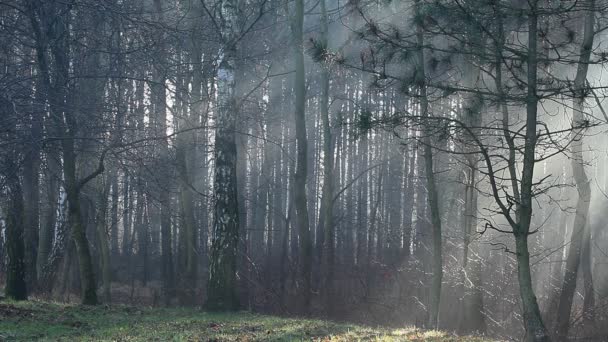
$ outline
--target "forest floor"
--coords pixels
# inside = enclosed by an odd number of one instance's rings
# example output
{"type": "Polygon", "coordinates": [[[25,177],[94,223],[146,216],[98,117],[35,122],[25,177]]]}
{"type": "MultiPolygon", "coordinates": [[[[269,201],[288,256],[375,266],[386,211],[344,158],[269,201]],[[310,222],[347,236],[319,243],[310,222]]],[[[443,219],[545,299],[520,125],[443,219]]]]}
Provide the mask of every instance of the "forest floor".
{"type": "Polygon", "coordinates": [[[38,301],[19,302],[4,301],[0,303],[0,341],[35,341],[39,340],[64,341],[255,341],[446,341],[490,341],[477,337],[460,337],[437,331],[425,331],[413,328],[396,329],[374,328],[355,325],[333,323],[328,321],[274,317],[243,312],[229,314],[223,313],[210,313],[192,308],[154,308],[123,306],[104,306],[90,307],[38,301]]]}

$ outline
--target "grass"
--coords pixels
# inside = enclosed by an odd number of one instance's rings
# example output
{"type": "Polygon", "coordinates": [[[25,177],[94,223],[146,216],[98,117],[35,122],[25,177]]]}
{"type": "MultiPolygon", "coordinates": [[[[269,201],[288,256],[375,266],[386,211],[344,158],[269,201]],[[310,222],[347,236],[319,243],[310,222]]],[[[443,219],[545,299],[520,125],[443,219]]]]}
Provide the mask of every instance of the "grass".
{"type": "Polygon", "coordinates": [[[406,328],[396,330],[335,323],[319,320],[283,318],[255,314],[246,312],[232,313],[210,313],[192,308],[151,308],[120,306],[109,306],[87,307],[38,301],[18,302],[5,301],[0,303],[0,341],[193,341],[367,341],[470,341],[482,342],[487,340],[476,337],[459,337],[436,331],[424,331],[413,328],[406,328]]]}

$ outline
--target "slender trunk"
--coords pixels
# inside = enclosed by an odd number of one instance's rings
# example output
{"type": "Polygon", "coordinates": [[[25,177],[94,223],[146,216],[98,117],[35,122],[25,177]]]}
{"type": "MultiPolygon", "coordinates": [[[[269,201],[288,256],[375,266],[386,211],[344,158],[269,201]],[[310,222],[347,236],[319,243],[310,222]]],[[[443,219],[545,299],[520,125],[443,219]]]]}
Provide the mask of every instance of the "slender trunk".
{"type": "Polygon", "coordinates": [[[587,324],[592,328],[594,327],[595,313],[595,293],[593,276],[592,272],[593,263],[592,265],[591,246],[591,239],[592,231],[591,227],[587,227],[583,239],[581,266],[583,277],[584,294],[583,311],[583,323],[587,324]]]}
{"type": "MultiPolygon", "coordinates": [[[[435,177],[433,166],[433,153],[431,143],[431,137],[433,130],[429,118],[429,106],[426,87],[426,81],[424,51],[424,36],[422,27],[418,25],[416,34],[417,40],[417,59],[416,80],[419,87],[420,103],[420,115],[423,119],[424,129],[423,136],[425,172],[427,180],[427,199],[431,214],[433,254],[432,261],[432,279],[430,293],[429,313],[428,326],[437,329],[439,321],[439,313],[441,290],[443,273],[442,262],[442,231],[435,177]]],[[[420,5],[418,0],[416,11],[420,11],[420,5]]]]}
{"type": "MultiPolygon", "coordinates": [[[[175,284],[173,264],[173,260],[171,210],[171,199],[170,192],[171,184],[169,180],[171,177],[166,166],[169,158],[168,141],[166,137],[167,131],[167,103],[165,83],[166,79],[165,71],[166,65],[164,46],[165,35],[161,33],[157,36],[159,46],[158,57],[155,61],[155,83],[151,86],[156,118],[155,134],[159,139],[158,163],[163,167],[159,172],[164,173],[159,177],[158,192],[158,197],[160,204],[161,258],[162,295],[165,306],[169,304],[173,298],[175,293],[175,284]]],[[[154,5],[156,20],[162,24],[164,19],[162,2],[159,0],[154,0],[154,5]]]]}
{"type": "Polygon", "coordinates": [[[38,82],[35,93],[32,119],[30,123],[30,136],[23,164],[24,226],[25,260],[26,272],[26,280],[30,287],[35,287],[37,276],[37,252],[39,245],[39,232],[40,218],[39,214],[40,192],[39,186],[41,141],[43,132],[44,102],[43,92],[39,89],[42,85],[38,82]]]}
{"type": "Polygon", "coordinates": [[[368,200],[369,182],[369,174],[366,170],[369,166],[369,154],[368,156],[369,143],[368,136],[363,136],[359,144],[360,152],[361,156],[359,160],[359,168],[360,172],[366,172],[361,181],[361,185],[359,186],[358,201],[357,237],[356,258],[357,265],[360,267],[366,264],[364,261],[369,255],[366,249],[368,241],[369,226],[368,215],[368,208],[369,204],[368,200]]]}
{"type": "MultiPolygon", "coordinates": [[[[427,196],[428,204],[430,209],[432,229],[432,243],[433,247],[432,262],[432,277],[430,303],[430,307],[429,326],[437,329],[439,320],[439,308],[443,273],[442,262],[442,247],[441,216],[440,216],[436,186],[435,176],[433,172],[433,160],[432,149],[430,140],[431,128],[426,133],[424,150],[425,168],[428,192],[427,196]]],[[[426,102],[426,95],[422,95],[422,102],[426,102]]],[[[421,105],[424,107],[429,103],[421,105]]],[[[426,111],[423,108],[423,113],[426,111]]]]}
{"type": "MultiPolygon", "coordinates": [[[[465,193],[463,239],[464,243],[463,250],[463,297],[464,311],[460,321],[460,329],[465,332],[485,332],[486,328],[483,312],[483,302],[481,270],[482,262],[479,252],[479,244],[475,239],[477,235],[477,221],[478,202],[477,183],[478,163],[476,155],[470,154],[466,157],[466,172],[467,176],[465,188],[465,193]]],[[[479,136],[482,120],[483,98],[479,95],[467,92],[464,96],[463,120],[474,134],[479,136]]],[[[466,61],[464,72],[465,87],[469,89],[479,89],[481,71],[477,61],[466,61]]],[[[476,27],[471,27],[469,35],[469,48],[472,52],[481,45],[480,33],[476,27]]],[[[466,135],[464,149],[471,152],[475,151],[474,141],[466,135]]]]}
{"type": "Polygon", "coordinates": [[[415,188],[415,151],[412,149],[408,149],[406,158],[405,159],[407,176],[405,182],[406,182],[405,195],[405,202],[403,206],[403,252],[404,250],[403,256],[408,259],[411,254],[411,248],[413,224],[412,220],[413,216],[415,188]]]}
{"type": "Polygon", "coordinates": [[[101,273],[102,277],[103,299],[106,304],[111,303],[111,261],[111,252],[109,244],[109,238],[107,228],[107,214],[108,196],[112,182],[106,178],[105,183],[103,179],[101,179],[97,187],[97,191],[99,195],[97,206],[96,225],[97,236],[99,244],[100,262],[101,273]]]}
{"type": "Polygon", "coordinates": [[[403,240],[401,222],[402,224],[402,206],[401,204],[403,192],[402,188],[403,164],[402,153],[399,145],[393,136],[389,141],[391,151],[388,163],[388,175],[387,180],[389,183],[386,188],[387,194],[387,208],[388,214],[387,221],[388,225],[387,244],[387,263],[390,267],[395,268],[399,267],[400,262],[401,248],[403,240]]]}
{"type": "Polygon", "coordinates": [[[146,198],[142,195],[141,191],[138,191],[138,209],[136,217],[135,229],[137,230],[138,248],[138,259],[140,262],[142,271],[141,276],[142,286],[146,286],[149,275],[149,268],[148,263],[150,252],[150,237],[148,229],[149,225],[149,203],[146,203],[146,198]]]}
{"type": "Polygon", "coordinates": [[[124,175],[123,198],[123,235],[122,244],[121,248],[123,257],[126,259],[127,264],[129,264],[131,255],[132,248],[131,229],[131,221],[132,215],[134,208],[132,207],[133,203],[133,197],[132,195],[133,189],[130,183],[130,177],[126,172],[124,175]]]}
{"type": "MultiPolygon", "coordinates": [[[[251,256],[255,258],[258,252],[257,247],[251,246],[252,243],[257,243],[255,237],[260,236],[254,231],[250,230],[250,218],[246,201],[249,197],[248,190],[252,188],[248,186],[248,169],[247,171],[248,160],[247,147],[249,142],[248,135],[251,134],[249,129],[241,122],[236,123],[236,130],[246,133],[235,136],[236,150],[236,154],[241,157],[236,159],[236,179],[239,227],[239,244],[237,248],[239,251],[239,258],[237,261],[237,273],[243,274],[245,279],[251,279],[253,274],[252,270],[254,266],[250,261],[251,256]]],[[[254,299],[250,294],[246,285],[239,288],[239,298],[246,299],[246,304],[242,303],[246,309],[250,309],[254,299]]],[[[236,86],[242,78],[242,70],[239,70],[238,65],[235,65],[235,92],[239,93],[241,89],[236,86]]],[[[255,170],[255,159],[252,157],[251,166],[255,170]]]]}
{"type": "Polygon", "coordinates": [[[513,138],[510,133],[509,118],[502,82],[502,63],[501,59],[505,36],[500,10],[496,14],[499,31],[498,35],[499,39],[496,45],[496,84],[500,102],[499,105],[502,112],[503,132],[509,151],[507,162],[513,191],[513,198],[520,200],[515,211],[516,219],[512,225],[516,246],[516,257],[518,269],[518,278],[523,310],[523,320],[527,341],[550,341],[549,336],[542,320],[538,303],[533,288],[531,276],[528,243],[528,238],[532,213],[532,189],[535,160],[537,113],[538,98],[536,93],[537,85],[537,26],[538,22],[537,5],[537,0],[529,2],[530,7],[528,27],[527,93],[526,108],[526,127],[524,152],[524,158],[520,184],[516,167],[516,149],[513,138]]]}
{"type": "MultiPolygon", "coordinates": [[[[197,262],[197,243],[198,237],[196,224],[194,194],[194,179],[193,175],[195,159],[194,148],[197,144],[195,132],[190,130],[196,125],[192,119],[191,115],[195,117],[200,110],[198,103],[195,108],[193,104],[193,112],[189,115],[186,109],[182,110],[178,119],[178,130],[185,131],[177,136],[176,153],[178,175],[180,190],[180,196],[179,201],[181,217],[181,227],[180,231],[181,251],[180,255],[183,278],[180,286],[186,295],[184,299],[186,303],[194,303],[198,263],[197,262]]],[[[196,102],[200,101],[200,83],[195,90],[196,102]]],[[[184,97],[185,91],[182,84],[181,90],[184,97]]]]}
{"type": "Polygon", "coordinates": [[[308,173],[307,169],[308,159],[308,146],[306,129],[305,106],[306,97],[303,43],[304,0],[295,0],[295,9],[292,18],[292,28],[295,68],[295,78],[294,82],[295,96],[295,111],[294,115],[297,150],[296,167],[294,178],[294,203],[296,214],[296,224],[299,236],[299,277],[302,284],[299,292],[302,300],[302,310],[307,312],[310,304],[311,290],[312,250],[312,243],[310,235],[309,218],[306,187],[308,173]]]}
{"type": "Polygon", "coordinates": [[[469,168],[468,177],[465,194],[464,231],[463,283],[464,289],[463,297],[464,311],[460,323],[460,329],[465,332],[475,332],[482,333],[486,331],[485,319],[483,313],[483,298],[481,278],[481,271],[482,262],[479,250],[479,242],[473,240],[477,234],[477,210],[478,206],[477,202],[478,198],[475,186],[477,181],[476,176],[476,169],[476,165],[469,168]]]}
{"type": "Polygon", "coordinates": [[[523,310],[523,318],[526,331],[526,340],[531,341],[549,341],[549,337],[541,316],[537,300],[533,289],[529,257],[528,240],[532,215],[533,189],[533,179],[537,138],[537,114],[538,110],[537,83],[537,71],[538,9],[538,0],[529,1],[528,32],[527,88],[526,111],[525,141],[521,181],[520,204],[517,209],[517,224],[513,227],[516,245],[519,284],[523,310]]]}
{"type": "MultiPolygon", "coordinates": [[[[582,265],[585,277],[585,309],[589,310],[594,295],[592,291],[592,282],[589,262],[590,228],[587,221],[591,196],[591,187],[585,169],[585,160],[583,152],[583,136],[585,129],[585,119],[584,108],[586,93],[588,67],[594,39],[594,25],[595,19],[594,0],[587,0],[587,9],[584,22],[583,40],[580,50],[578,67],[574,82],[574,89],[572,129],[572,137],[573,141],[571,146],[572,158],[571,163],[573,175],[578,192],[578,199],[566,263],[566,268],[562,286],[558,310],[557,333],[560,338],[566,338],[569,330],[571,309],[577,280],[578,268],[581,263],[581,254],[584,253],[586,265],[582,265]]],[[[583,313],[586,320],[590,318],[588,311],[583,313]]]]}
{"type": "MultiPolygon", "coordinates": [[[[110,222],[110,252],[112,260],[115,260],[119,253],[118,232],[119,229],[118,224],[118,207],[119,191],[118,174],[117,170],[113,169],[108,174],[108,181],[111,186],[111,199],[110,222]]],[[[117,127],[117,130],[123,129],[121,127],[117,127]]]]}
{"type": "Polygon", "coordinates": [[[55,154],[50,151],[46,152],[47,169],[44,174],[45,191],[46,195],[43,204],[40,216],[41,220],[37,260],[37,280],[43,278],[45,268],[47,264],[53,244],[55,232],[55,227],[57,223],[57,215],[59,199],[59,181],[57,177],[60,173],[61,166],[55,154]]]}
{"type": "Polygon", "coordinates": [[[268,182],[267,189],[269,191],[268,206],[268,217],[269,227],[266,246],[267,250],[265,264],[266,285],[270,288],[274,288],[274,280],[276,279],[273,275],[276,268],[275,260],[280,256],[279,249],[282,242],[281,236],[284,231],[284,209],[283,196],[281,148],[282,144],[281,126],[282,120],[281,116],[283,103],[282,94],[282,78],[275,77],[270,81],[269,90],[269,106],[270,110],[267,113],[267,125],[268,129],[267,134],[269,142],[265,144],[265,154],[269,159],[269,171],[266,182],[268,182]]]}
{"type": "MultiPolygon", "coordinates": [[[[333,198],[334,189],[333,174],[333,159],[334,157],[332,136],[329,113],[329,83],[330,77],[328,64],[320,63],[320,82],[321,91],[320,100],[320,110],[323,138],[323,181],[318,231],[322,238],[322,245],[317,246],[321,252],[322,273],[324,277],[324,301],[327,306],[328,314],[332,314],[333,281],[335,256],[334,245],[333,198]]],[[[321,0],[320,4],[321,8],[321,32],[320,43],[324,48],[328,48],[328,23],[326,5],[326,0],[321,0]]]]}

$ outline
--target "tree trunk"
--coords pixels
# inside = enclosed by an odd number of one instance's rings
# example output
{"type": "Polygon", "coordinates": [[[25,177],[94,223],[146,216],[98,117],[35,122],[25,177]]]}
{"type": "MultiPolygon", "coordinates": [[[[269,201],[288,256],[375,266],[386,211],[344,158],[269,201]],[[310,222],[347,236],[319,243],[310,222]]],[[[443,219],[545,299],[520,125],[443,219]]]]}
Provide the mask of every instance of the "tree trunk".
{"type": "MultiPolygon", "coordinates": [[[[478,156],[471,153],[465,156],[466,163],[465,198],[464,209],[463,264],[462,275],[464,312],[460,319],[460,329],[464,332],[473,332],[484,333],[486,329],[483,311],[483,298],[481,278],[481,271],[482,261],[479,252],[479,243],[474,239],[478,236],[477,227],[478,195],[477,191],[478,156]]],[[[474,93],[464,93],[463,120],[475,135],[479,135],[482,124],[483,97],[474,93]]],[[[465,61],[464,77],[465,87],[472,90],[479,88],[481,72],[478,61],[465,61]]],[[[471,27],[469,31],[469,47],[471,51],[481,47],[481,34],[476,27],[471,27]]],[[[472,152],[476,149],[475,144],[467,135],[464,140],[464,150],[472,152]]]]}
{"type": "MultiPolygon", "coordinates": [[[[335,256],[334,243],[333,200],[334,193],[333,166],[334,157],[332,136],[329,113],[329,82],[330,78],[329,67],[324,61],[320,65],[320,86],[321,90],[320,99],[320,112],[322,125],[323,141],[323,180],[318,232],[322,237],[322,245],[317,246],[321,252],[321,268],[322,276],[325,278],[322,287],[324,294],[323,299],[326,304],[328,314],[332,315],[333,291],[333,281],[335,256]]],[[[324,48],[328,48],[328,20],[325,0],[321,0],[320,4],[321,8],[321,30],[320,43],[324,48]]]]}
{"type": "Polygon", "coordinates": [[[214,149],[215,163],[213,236],[210,254],[210,263],[208,287],[208,297],[205,306],[208,310],[237,310],[239,306],[236,275],[237,265],[237,248],[239,240],[239,222],[237,192],[237,153],[235,129],[236,129],[237,113],[235,94],[235,76],[236,40],[237,4],[232,0],[221,0],[222,13],[221,30],[223,45],[219,55],[217,76],[218,98],[218,106],[214,149]]]}
{"type": "MultiPolygon", "coordinates": [[[[118,232],[119,228],[118,223],[118,206],[119,192],[118,173],[116,169],[112,168],[112,169],[108,174],[108,181],[111,186],[110,230],[110,252],[111,258],[114,262],[119,254],[119,245],[118,232]]],[[[122,129],[122,127],[116,127],[117,132],[122,129]]]]}
{"type": "Polygon", "coordinates": [[[47,168],[44,174],[45,191],[46,195],[43,204],[40,216],[41,222],[39,236],[39,242],[37,260],[37,279],[42,279],[52,249],[57,221],[58,204],[60,200],[59,195],[59,181],[57,178],[61,171],[61,166],[59,163],[57,154],[47,150],[46,154],[47,168]]]}
{"type": "MultiPolygon", "coordinates": [[[[427,198],[431,215],[433,252],[432,257],[432,278],[430,294],[428,326],[437,330],[439,321],[439,313],[441,290],[443,273],[442,262],[442,238],[441,215],[439,211],[438,197],[437,193],[435,177],[433,166],[433,153],[431,143],[431,138],[433,131],[429,118],[429,107],[426,86],[426,81],[424,51],[424,41],[423,28],[418,24],[416,33],[417,41],[417,56],[416,81],[419,87],[420,105],[420,115],[423,120],[424,129],[423,136],[425,172],[427,180],[427,198]]],[[[416,11],[420,12],[420,5],[419,0],[416,3],[416,11]]]]}
{"type": "Polygon", "coordinates": [[[82,217],[79,194],[80,193],[75,176],[75,163],[73,151],[73,139],[64,139],[63,143],[64,165],[64,174],[66,181],[66,191],[68,203],[68,221],[71,228],[72,238],[75,242],[80,275],[81,291],[81,303],[85,305],[94,305],[98,304],[96,289],[96,283],[89,244],[86,234],[85,227],[82,217]]]}
{"type": "Polygon", "coordinates": [[[111,252],[109,242],[109,238],[107,230],[107,215],[108,197],[112,183],[109,179],[101,179],[96,189],[99,196],[97,205],[96,226],[97,236],[99,244],[100,261],[100,266],[102,278],[103,299],[106,304],[110,304],[111,300],[111,252]]]}
{"type": "MultiPolygon", "coordinates": [[[[414,202],[414,198],[416,189],[415,184],[415,166],[416,156],[415,149],[409,147],[406,152],[407,155],[405,159],[407,176],[406,180],[406,185],[404,197],[403,214],[403,248],[404,252],[403,255],[405,258],[409,258],[411,254],[411,248],[413,224],[412,220],[413,216],[414,202]]],[[[408,131],[408,135],[413,133],[408,131]]]]}
{"type": "Polygon", "coordinates": [[[537,139],[537,113],[538,109],[537,84],[537,71],[538,0],[529,1],[528,32],[527,88],[526,112],[525,141],[521,181],[520,204],[517,209],[517,224],[513,227],[516,245],[519,284],[523,310],[523,317],[527,341],[549,341],[549,336],[542,320],[537,300],[533,289],[529,258],[528,239],[532,214],[533,188],[533,177],[535,162],[535,155],[537,139]]]}
{"type": "Polygon", "coordinates": [[[149,225],[149,215],[147,199],[143,195],[140,188],[138,192],[137,203],[137,211],[135,223],[135,228],[137,232],[138,248],[137,252],[138,252],[137,258],[141,265],[142,272],[141,277],[142,286],[146,286],[149,275],[149,267],[148,263],[150,252],[149,246],[150,244],[150,238],[148,229],[149,225]]]}
{"type": "MultiPolygon", "coordinates": [[[[574,89],[572,129],[572,137],[573,141],[571,147],[572,156],[571,163],[573,175],[578,191],[578,199],[568,253],[558,309],[557,333],[560,338],[566,338],[569,330],[571,309],[577,280],[578,268],[581,262],[581,254],[584,250],[586,265],[583,266],[585,278],[585,309],[589,310],[594,297],[590,269],[590,228],[587,221],[591,196],[591,190],[589,180],[585,171],[585,159],[583,153],[583,136],[586,127],[585,122],[584,106],[586,94],[587,72],[594,39],[594,25],[595,19],[594,0],[587,0],[587,9],[584,22],[584,31],[580,50],[578,67],[574,82],[574,89]]],[[[590,318],[588,310],[583,314],[586,321],[590,318]]]]}
{"type": "Polygon", "coordinates": [[[121,248],[122,252],[122,256],[126,259],[126,263],[129,264],[131,255],[132,248],[131,229],[131,222],[132,214],[134,210],[133,205],[133,197],[132,193],[134,190],[130,182],[129,174],[125,172],[124,176],[123,197],[123,236],[121,248]]]}
{"type": "MultiPolygon", "coordinates": [[[[195,82],[199,84],[194,87],[192,110],[189,115],[185,106],[179,115],[177,129],[182,132],[177,135],[176,140],[176,154],[180,196],[179,200],[181,219],[180,239],[181,243],[181,272],[183,272],[181,284],[182,290],[185,293],[184,302],[189,304],[194,303],[198,264],[197,261],[198,237],[196,223],[194,193],[195,186],[194,177],[194,173],[196,162],[196,158],[194,148],[197,144],[196,133],[193,131],[196,121],[192,119],[200,117],[200,104],[201,96],[200,75],[195,82]]],[[[183,97],[187,96],[183,85],[179,87],[183,97]]],[[[200,57],[199,50],[191,51],[192,54],[200,57]]]]}
{"type": "Polygon", "coordinates": [[[483,313],[483,298],[481,278],[481,273],[482,261],[479,252],[479,242],[473,240],[477,234],[477,202],[478,198],[475,186],[477,181],[476,176],[477,165],[469,167],[465,195],[464,227],[463,268],[463,281],[464,290],[463,297],[464,311],[460,321],[460,329],[465,332],[473,332],[484,333],[486,329],[485,320],[483,313]]]}
{"type": "MultiPolygon", "coordinates": [[[[158,197],[160,204],[161,255],[162,297],[165,305],[169,305],[175,294],[175,282],[173,262],[173,253],[171,223],[171,184],[169,180],[172,177],[165,166],[169,161],[168,141],[166,137],[167,131],[167,104],[165,83],[166,79],[165,71],[166,65],[164,40],[166,36],[161,32],[157,37],[159,46],[158,57],[155,61],[155,83],[151,85],[152,93],[152,98],[156,119],[155,133],[159,140],[158,162],[161,167],[158,188],[158,197]]],[[[154,0],[155,15],[158,22],[162,23],[164,19],[162,2],[159,0],[154,0]]]]}
{"type": "Polygon", "coordinates": [[[31,288],[35,286],[37,278],[37,261],[39,242],[39,235],[40,217],[39,213],[40,193],[39,185],[41,142],[43,131],[44,105],[44,96],[40,88],[43,85],[38,81],[36,88],[34,99],[32,119],[30,123],[30,135],[28,145],[23,164],[24,225],[25,260],[26,270],[26,281],[31,288]]]}
{"type": "Polygon", "coordinates": [[[299,293],[302,301],[301,309],[307,312],[310,305],[311,290],[312,250],[312,243],[310,235],[309,219],[306,186],[308,173],[307,169],[308,159],[308,146],[306,129],[305,106],[306,99],[304,58],[303,49],[303,34],[304,4],[303,0],[295,0],[295,7],[291,22],[292,29],[295,66],[295,78],[294,82],[295,98],[295,111],[294,115],[297,147],[296,168],[294,178],[294,203],[296,214],[296,224],[299,236],[299,279],[302,283],[299,293]]]}
{"type": "Polygon", "coordinates": [[[12,109],[12,104],[0,96],[0,109],[8,116],[6,133],[6,141],[9,143],[8,150],[0,156],[3,158],[2,165],[5,171],[4,178],[6,183],[7,201],[5,216],[5,230],[7,261],[5,294],[8,298],[16,300],[26,300],[28,295],[26,285],[26,272],[24,240],[24,209],[22,188],[19,177],[19,157],[17,135],[17,121],[16,114],[12,109]]]}

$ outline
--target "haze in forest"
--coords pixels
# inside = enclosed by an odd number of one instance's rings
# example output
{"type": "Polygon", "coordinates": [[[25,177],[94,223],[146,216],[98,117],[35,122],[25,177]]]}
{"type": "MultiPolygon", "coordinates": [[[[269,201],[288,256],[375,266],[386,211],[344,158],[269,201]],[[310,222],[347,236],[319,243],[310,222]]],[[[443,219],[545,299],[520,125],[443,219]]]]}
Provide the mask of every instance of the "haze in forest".
{"type": "Polygon", "coordinates": [[[602,340],[608,336],[608,236],[606,232],[608,201],[606,84],[608,4],[605,0],[409,0],[405,1],[261,0],[0,0],[0,283],[8,300],[35,298],[93,305],[190,306],[209,311],[247,311],[284,316],[310,317],[392,327],[412,326],[500,339],[533,341],[602,340]]]}

